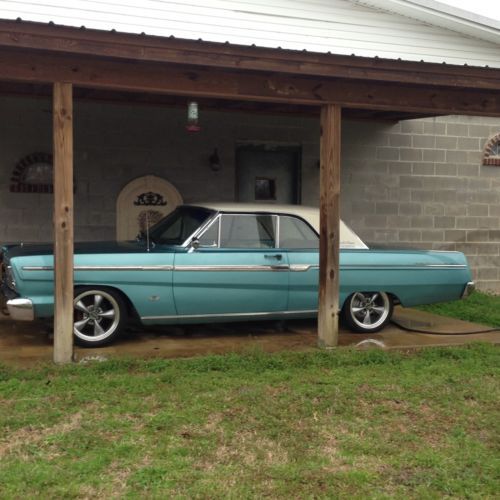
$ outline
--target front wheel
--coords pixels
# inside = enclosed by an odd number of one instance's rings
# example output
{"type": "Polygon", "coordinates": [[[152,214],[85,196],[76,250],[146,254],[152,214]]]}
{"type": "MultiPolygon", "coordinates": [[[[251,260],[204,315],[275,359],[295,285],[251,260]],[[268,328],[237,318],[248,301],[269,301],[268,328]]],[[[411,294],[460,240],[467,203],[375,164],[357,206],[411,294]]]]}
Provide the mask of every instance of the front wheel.
{"type": "Polygon", "coordinates": [[[80,345],[86,347],[98,347],[112,342],[122,332],[126,319],[126,308],[122,297],[115,291],[91,287],[77,290],[74,299],[74,329],[75,342],[80,345]]]}
{"type": "Polygon", "coordinates": [[[348,326],[352,331],[367,333],[377,332],[383,328],[391,318],[393,311],[393,300],[384,292],[356,292],[347,298],[343,310],[343,315],[348,326]]]}

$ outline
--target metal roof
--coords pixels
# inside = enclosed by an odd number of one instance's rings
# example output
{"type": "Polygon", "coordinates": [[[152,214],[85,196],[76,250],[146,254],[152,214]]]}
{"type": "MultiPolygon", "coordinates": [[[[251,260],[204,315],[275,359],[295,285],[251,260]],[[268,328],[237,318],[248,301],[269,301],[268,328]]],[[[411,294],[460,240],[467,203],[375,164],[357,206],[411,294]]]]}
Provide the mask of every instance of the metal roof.
{"type": "Polygon", "coordinates": [[[144,0],[139,3],[134,0],[3,0],[0,4],[0,19],[21,19],[31,21],[106,30],[190,39],[245,45],[360,56],[478,66],[500,67],[500,31],[493,22],[488,25],[477,16],[472,15],[467,19],[457,11],[454,15],[435,8],[438,2],[426,0],[275,0],[271,3],[266,0],[144,0]]]}

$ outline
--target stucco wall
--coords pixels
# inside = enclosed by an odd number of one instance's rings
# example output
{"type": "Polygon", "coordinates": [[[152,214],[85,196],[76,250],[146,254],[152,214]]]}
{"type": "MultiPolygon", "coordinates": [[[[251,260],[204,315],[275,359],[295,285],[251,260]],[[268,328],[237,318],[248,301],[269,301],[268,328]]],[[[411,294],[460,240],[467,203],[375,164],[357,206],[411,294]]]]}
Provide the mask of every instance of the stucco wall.
{"type": "MultiPolygon", "coordinates": [[[[467,254],[481,288],[500,292],[500,168],[480,166],[481,152],[487,137],[500,130],[500,119],[468,117],[441,117],[433,119],[407,121],[394,124],[347,122],[343,123],[341,216],[367,241],[379,245],[461,250],[467,254]]],[[[112,239],[115,234],[115,203],[120,190],[131,180],[144,174],[153,174],[166,178],[178,188],[185,200],[232,201],[235,193],[235,151],[237,144],[248,142],[302,146],[302,204],[318,204],[319,123],[315,118],[216,112],[200,109],[202,132],[192,135],[185,131],[185,110],[165,107],[133,106],[104,103],[80,102],[75,105],[75,236],[77,240],[112,239]],[[208,168],[208,159],[214,148],[218,149],[222,167],[217,173],[208,168]]],[[[52,196],[47,194],[9,193],[9,185],[13,167],[23,156],[38,151],[51,152],[51,102],[44,99],[0,98],[0,241],[49,241],[52,236],[51,218],[52,196]]]]}

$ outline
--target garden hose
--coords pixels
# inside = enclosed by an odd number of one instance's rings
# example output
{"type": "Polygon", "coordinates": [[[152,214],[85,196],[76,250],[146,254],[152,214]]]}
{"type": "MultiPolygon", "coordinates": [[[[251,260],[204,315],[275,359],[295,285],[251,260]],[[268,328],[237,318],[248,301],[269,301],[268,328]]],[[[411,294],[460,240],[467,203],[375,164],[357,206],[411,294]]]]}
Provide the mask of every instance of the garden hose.
{"type": "Polygon", "coordinates": [[[436,335],[471,335],[476,334],[496,332],[500,332],[500,328],[493,328],[459,333],[455,332],[438,332],[434,331],[415,328],[411,327],[411,328],[404,325],[392,319],[391,322],[399,328],[406,331],[420,333],[436,335]]]}

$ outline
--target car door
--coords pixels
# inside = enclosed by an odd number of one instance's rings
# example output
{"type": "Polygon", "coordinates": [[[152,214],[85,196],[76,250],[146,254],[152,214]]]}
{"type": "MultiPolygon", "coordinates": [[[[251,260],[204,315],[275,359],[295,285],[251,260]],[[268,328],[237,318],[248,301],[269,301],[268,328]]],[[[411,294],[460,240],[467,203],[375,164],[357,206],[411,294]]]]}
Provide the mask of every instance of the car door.
{"type": "Polygon", "coordinates": [[[289,301],[288,308],[289,312],[317,311],[318,306],[319,262],[319,238],[317,234],[307,222],[295,216],[281,215],[279,219],[279,248],[287,255],[290,270],[289,285],[289,301]]]}
{"type": "Polygon", "coordinates": [[[212,318],[217,316],[234,317],[249,315],[265,315],[286,311],[288,299],[288,262],[286,254],[276,247],[277,216],[266,214],[248,214],[221,214],[199,239],[197,248],[177,252],[175,256],[174,275],[174,295],[177,312],[179,316],[212,318]]]}

